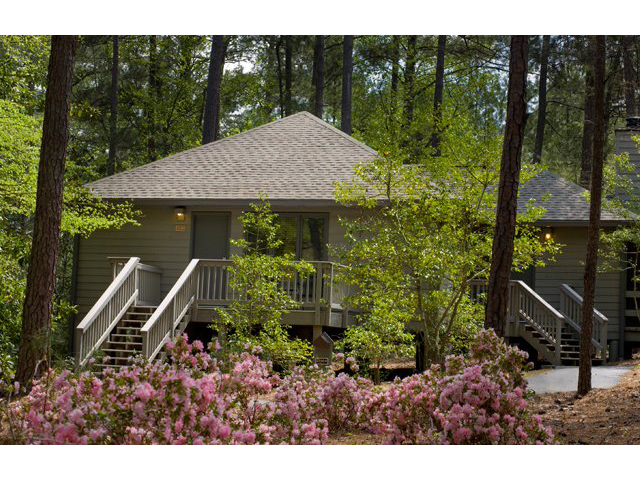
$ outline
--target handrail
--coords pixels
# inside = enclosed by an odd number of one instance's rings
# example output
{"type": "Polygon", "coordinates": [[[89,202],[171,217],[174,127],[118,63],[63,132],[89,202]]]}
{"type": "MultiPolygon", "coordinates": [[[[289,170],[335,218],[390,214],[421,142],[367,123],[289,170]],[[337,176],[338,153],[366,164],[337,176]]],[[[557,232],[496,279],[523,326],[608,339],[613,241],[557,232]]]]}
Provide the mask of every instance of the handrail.
{"type": "Polygon", "coordinates": [[[524,281],[518,280],[511,280],[512,284],[516,284],[519,297],[515,304],[518,309],[518,317],[535,330],[554,346],[553,356],[556,364],[561,364],[562,335],[562,331],[566,317],[547,302],[528,285],[524,281]]]}
{"type": "Polygon", "coordinates": [[[143,355],[150,360],[154,359],[161,350],[167,340],[174,337],[176,328],[195,300],[200,259],[192,259],[188,265],[167,295],[141,329],[143,355]]]}
{"type": "MultiPolygon", "coordinates": [[[[583,297],[580,295],[567,284],[561,284],[561,308],[565,313],[568,325],[572,327],[577,333],[581,332],[583,297]]],[[[592,330],[592,342],[603,359],[606,355],[608,318],[594,308],[593,311],[593,319],[594,327],[592,330]]]]}
{"type": "Polygon", "coordinates": [[[126,263],[96,303],[86,315],[76,328],[76,347],[77,351],[76,360],[78,366],[83,366],[91,356],[108,337],[112,330],[138,296],[138,291],[136,283],[136,271],[139,264],[140,258],[132,257],[126,263]]]}

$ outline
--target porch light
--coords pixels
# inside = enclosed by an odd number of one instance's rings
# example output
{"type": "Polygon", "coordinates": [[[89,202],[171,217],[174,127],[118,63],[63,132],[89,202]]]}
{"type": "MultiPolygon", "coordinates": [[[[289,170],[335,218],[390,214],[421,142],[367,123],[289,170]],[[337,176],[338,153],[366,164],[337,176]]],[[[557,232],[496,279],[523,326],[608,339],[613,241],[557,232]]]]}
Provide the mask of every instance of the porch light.
{"type": "Polygon", "coordinates": [[[185,208],[183,207],[176,207],[175,210],[175,215],[176,221],[181,222],[185,221],[185,208]]]}
{"type": "Polygon", "coordinates": [[[543,234],[544,240],[549,241],[551,241],[553,237],[553,229],[550,227],[545,227],[543,230],[543,234]]]}

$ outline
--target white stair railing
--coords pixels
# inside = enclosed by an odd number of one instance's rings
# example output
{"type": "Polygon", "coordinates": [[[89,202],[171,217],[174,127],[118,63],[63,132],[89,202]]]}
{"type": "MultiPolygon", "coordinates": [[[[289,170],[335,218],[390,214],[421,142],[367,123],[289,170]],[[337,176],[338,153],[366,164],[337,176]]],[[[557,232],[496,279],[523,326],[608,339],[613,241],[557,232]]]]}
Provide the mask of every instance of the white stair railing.
{"type": "Polygon", "coordinates": [[[132,256],[121,268],[110,285],[76,328],[75,336],[76,354],[76,362],[79,367],[84,366],[93,353],[97,350],[108,337],[112,330],[128,309],[135,301],[138,295],[138,291],[136,283],[136,272],[140,259],[132,256]]]}
{"type": "MultiPolygon", "coordinates": [[[[568,325],[580,335],[581,329],[583,309],[583,298],[567,284],[562,284],[560,291],[560,309],[565,315],[568,325]]],[[[607,340],[608,318],[594,308],[593,313],[592,344],[596,348],[596,352],[602,359],[606,359],[607,353],[607,340]]]]}
{"type": "Polygon", "coordinates": [[[176,329],[192,305],[197,296],[199,265],[200,260],[193,258],[170,291],[141,329],[143,356],[152,361],[158,354],[168,339],[174,339],[176,329]]]}
{"type": "MultiPolygon", "coordinates": [[[[511,280],[509,290],[509,303],[508,322],[506,326],[506,336],[522,336],[528,334],[523,329],[522,322],[537,332],[539,336],[545,339],[549,346],[553,346],[553,351],[540,341],[539,350],[544,349],[543,355],[557,364],[561,364],[561,348],[562,330],[565,320],[565,316],[547,302],[528,285],[520,280],[511,280]]],[[[470,284],[470,294],[471,298],[484,302],[486,301],[487,284],[485,280],[473,280],[470,284]]]]}

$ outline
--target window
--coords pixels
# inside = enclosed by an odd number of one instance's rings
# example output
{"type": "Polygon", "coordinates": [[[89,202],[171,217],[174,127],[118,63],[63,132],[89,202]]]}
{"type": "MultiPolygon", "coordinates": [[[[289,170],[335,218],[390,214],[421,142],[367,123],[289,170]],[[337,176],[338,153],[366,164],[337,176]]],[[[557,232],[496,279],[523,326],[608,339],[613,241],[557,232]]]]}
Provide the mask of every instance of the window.
{"type": "Polygon", "coordinates": [[[283,244],[276,254],[293,253],[296,259],[302,259],[310,261],[326,260],[327,256],[326,248],[327,234],[327,214],[303,214],[279,213],[280,233],[283,244]]]}

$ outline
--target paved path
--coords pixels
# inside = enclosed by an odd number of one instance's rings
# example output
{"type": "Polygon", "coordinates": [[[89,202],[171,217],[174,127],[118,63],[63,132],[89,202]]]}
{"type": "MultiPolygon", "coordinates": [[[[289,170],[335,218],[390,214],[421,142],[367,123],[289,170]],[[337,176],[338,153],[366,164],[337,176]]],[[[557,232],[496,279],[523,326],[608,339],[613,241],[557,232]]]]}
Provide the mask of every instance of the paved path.
{"type": "MultiPolygon", "coordinates": [[[[534,390],[537,394],[557,392],[577,391],[578,367],[562,366],[551,369],[546,369],[530,372],[527,377],[530,389],[534,390]]],[[[592,388],[607,388],[615,386],[619,381],[623,374],[633,368],[632,366],[596,366],[592,368],[592,388]]]]}

